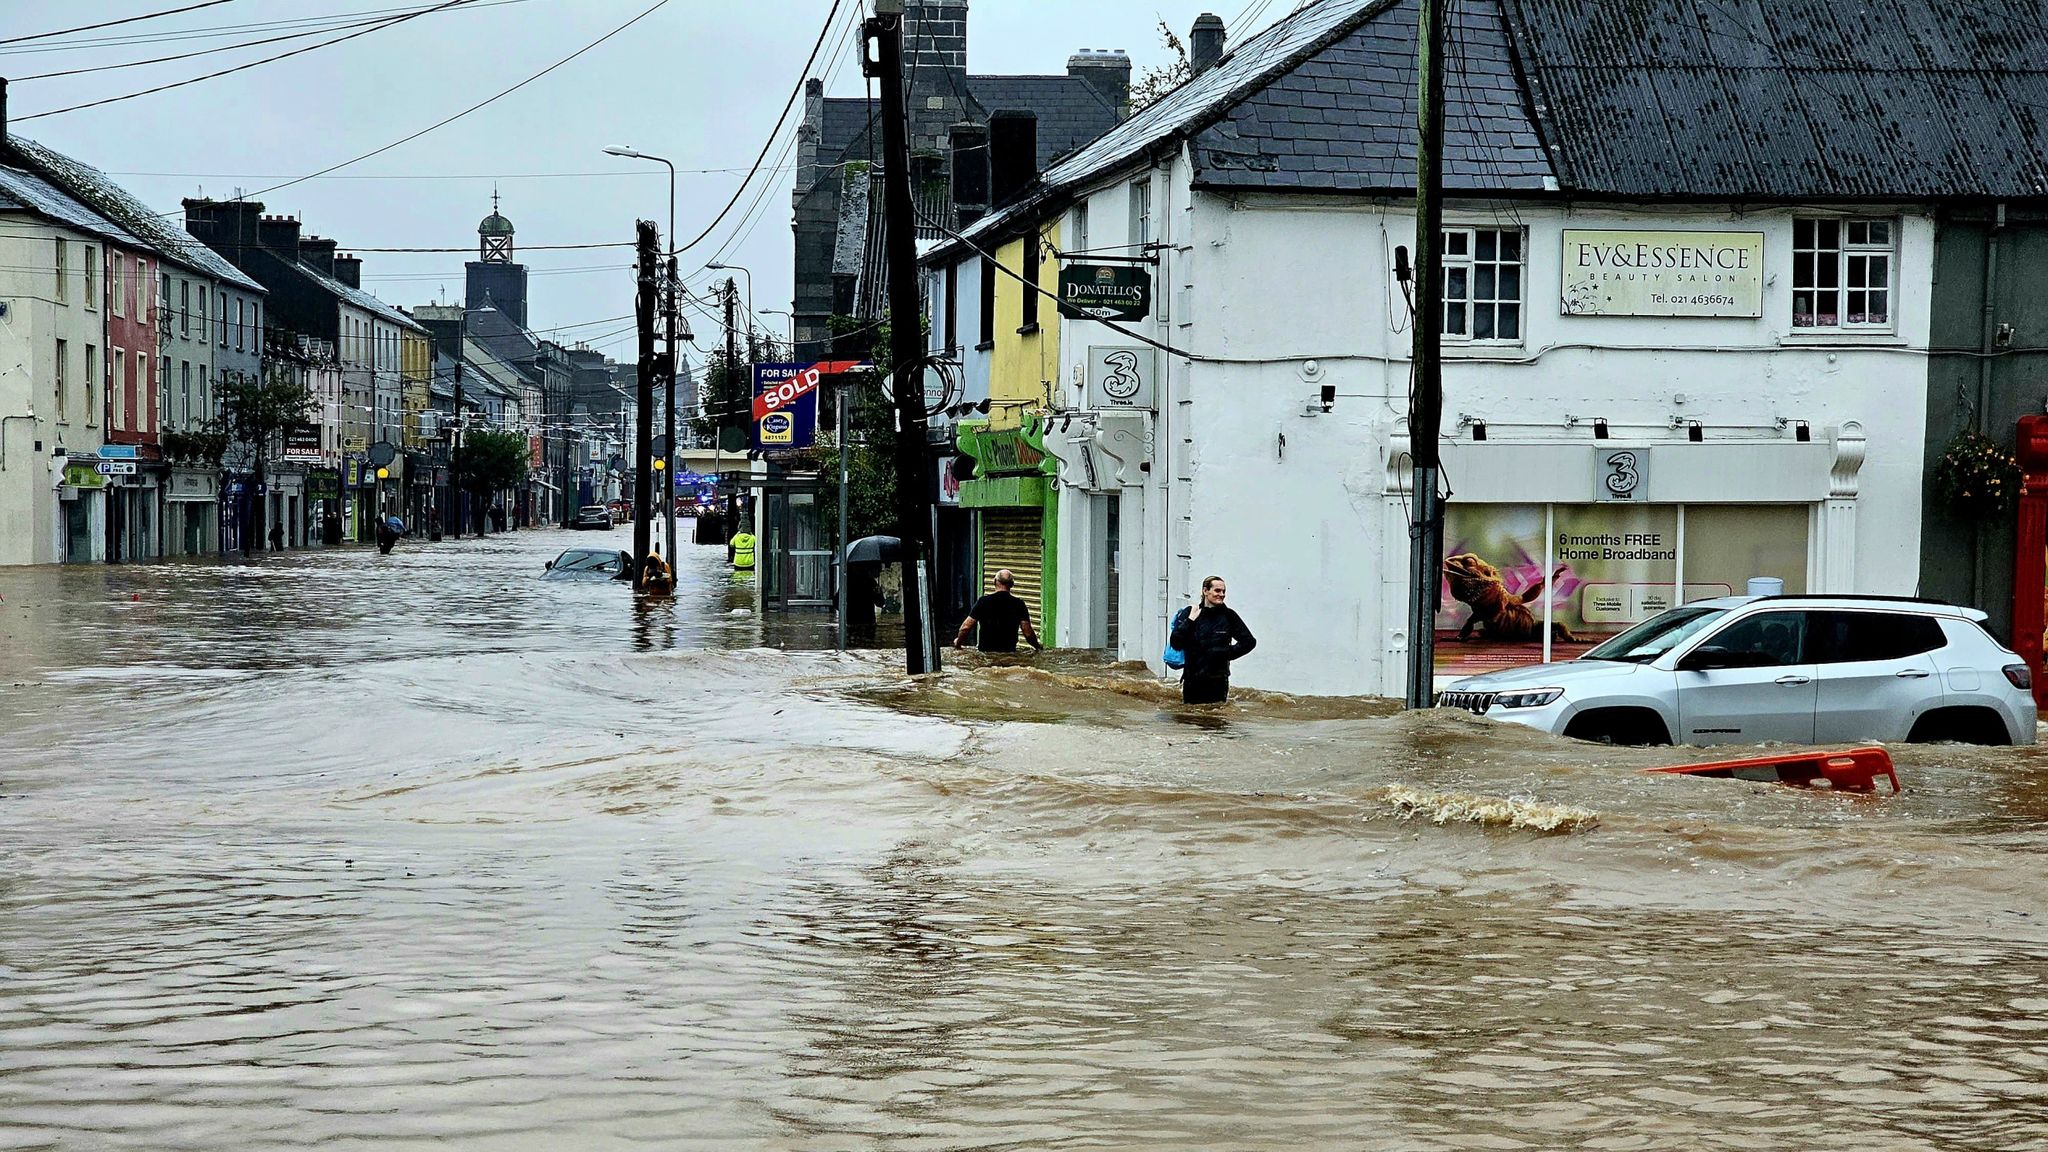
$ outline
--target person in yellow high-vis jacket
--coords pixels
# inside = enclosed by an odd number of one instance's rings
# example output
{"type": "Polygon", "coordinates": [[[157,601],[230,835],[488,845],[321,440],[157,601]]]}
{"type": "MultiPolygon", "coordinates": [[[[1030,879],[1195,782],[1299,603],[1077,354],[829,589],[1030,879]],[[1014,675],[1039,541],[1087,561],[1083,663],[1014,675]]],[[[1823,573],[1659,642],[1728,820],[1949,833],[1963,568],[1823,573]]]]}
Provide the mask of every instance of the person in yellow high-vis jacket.
{"type": "Polygon", "coordinates": [[[736,571],[754,571],[757,541],[755,536],[750,532],[743,530],[734,535],[729,542],[729,559],[736,571]]]}

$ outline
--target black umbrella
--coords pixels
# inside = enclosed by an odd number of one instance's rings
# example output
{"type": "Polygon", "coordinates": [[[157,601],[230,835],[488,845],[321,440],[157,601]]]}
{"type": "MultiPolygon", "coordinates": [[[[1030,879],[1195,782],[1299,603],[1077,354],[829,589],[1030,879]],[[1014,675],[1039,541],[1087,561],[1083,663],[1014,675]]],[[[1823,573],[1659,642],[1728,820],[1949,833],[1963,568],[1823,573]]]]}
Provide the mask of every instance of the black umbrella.
{"type": "Polygon", "coordinates": [[[885,563],[900,560],[902,548],[900,539],[896,537],[876,535],[862,538],[847,545],[846,563],[878,562],[885,563]]]}

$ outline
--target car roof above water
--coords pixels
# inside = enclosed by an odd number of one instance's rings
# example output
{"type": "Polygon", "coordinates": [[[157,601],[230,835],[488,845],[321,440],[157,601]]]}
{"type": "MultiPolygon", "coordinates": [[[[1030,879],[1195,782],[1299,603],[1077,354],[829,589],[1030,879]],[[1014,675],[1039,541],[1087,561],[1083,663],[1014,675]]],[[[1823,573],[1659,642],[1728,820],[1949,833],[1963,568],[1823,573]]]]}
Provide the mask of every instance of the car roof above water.
{"type": "Polygon", "coordinates": [[[1684,607],[1701,607],[1732,609],[1752,604],[1766,603],[1818,608],[1863,609],[1883,609],[1914,612],[1927,615],[1947,616],[1980,622],[1988,618],[1986,613],[1979,610],[1930,599],[1912,597],[1847,594],[1784,594],[1773,596],[1728,596],[1688,602],[1684,607]]]}

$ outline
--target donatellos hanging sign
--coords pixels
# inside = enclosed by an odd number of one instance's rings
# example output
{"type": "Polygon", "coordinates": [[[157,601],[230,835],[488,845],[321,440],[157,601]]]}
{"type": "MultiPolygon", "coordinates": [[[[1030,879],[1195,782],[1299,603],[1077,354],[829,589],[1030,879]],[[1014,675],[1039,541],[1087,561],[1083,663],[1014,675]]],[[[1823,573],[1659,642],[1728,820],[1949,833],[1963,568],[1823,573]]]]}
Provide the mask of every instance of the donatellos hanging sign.
{"type": "Polygon", "coordinates": [[[1064,318],[1090,320],[1141,320],[1150,313],[1152,285],[1150,271],[1134,265],[1073,263],[1061,268],[1058,281],[1060,315],[1064,318]]]}

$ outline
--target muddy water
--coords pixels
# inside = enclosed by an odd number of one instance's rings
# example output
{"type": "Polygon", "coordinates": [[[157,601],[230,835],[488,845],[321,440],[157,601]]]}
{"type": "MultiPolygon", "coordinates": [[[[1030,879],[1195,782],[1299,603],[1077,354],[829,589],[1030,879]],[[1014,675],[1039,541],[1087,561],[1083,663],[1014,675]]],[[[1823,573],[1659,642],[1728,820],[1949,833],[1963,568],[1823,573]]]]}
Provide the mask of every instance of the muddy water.
{"type": "Polygon", "coordinates": [[[0,1148],[712,1148],[2011,1149],[2048,1146],[2048,761],[2034,751],[1903,750],[1904,797],[1879,802],[1635,773],[1669,756],[1570,745],[1451,714],[1399,715],[1381,703],[1256,697],[1197,715],[1144,675],[1081,658],[962,662],[934,681],[913,685],[883,656],[834,656],[824,619],[763,620],[711,550],[686,552],[678,600],[635,609],[618,587],[538,582],[541,559],[584,538],[540,532],[512,538],[217,564],[0,572],[0,1148]]]}

